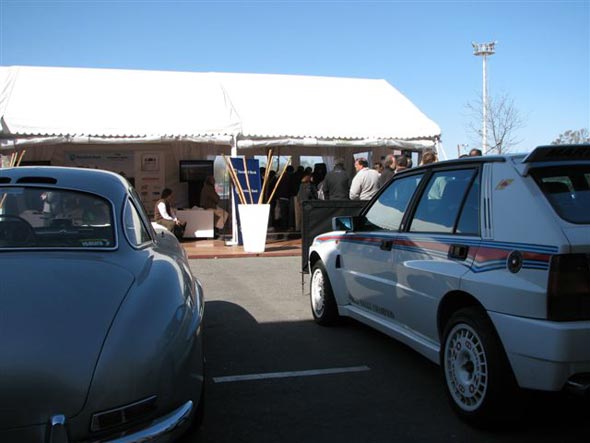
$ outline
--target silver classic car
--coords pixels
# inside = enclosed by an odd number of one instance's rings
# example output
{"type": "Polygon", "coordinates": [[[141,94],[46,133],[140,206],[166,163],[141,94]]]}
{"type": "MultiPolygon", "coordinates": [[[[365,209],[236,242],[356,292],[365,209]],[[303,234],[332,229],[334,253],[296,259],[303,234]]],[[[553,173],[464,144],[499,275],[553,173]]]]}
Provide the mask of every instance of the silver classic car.
{"type": "Polygon", "coordinates": [[[191,426],[198,425],[202,412],[204,362],[202,341],[203,297],[201,285],[192,275],[183,249],[170,232],[154,230],[133,187],[120,175],[100,170],[47,167],[19,167],[0,170],[0,443],[105,441],[132,442],[171,441],[191,426]]]}

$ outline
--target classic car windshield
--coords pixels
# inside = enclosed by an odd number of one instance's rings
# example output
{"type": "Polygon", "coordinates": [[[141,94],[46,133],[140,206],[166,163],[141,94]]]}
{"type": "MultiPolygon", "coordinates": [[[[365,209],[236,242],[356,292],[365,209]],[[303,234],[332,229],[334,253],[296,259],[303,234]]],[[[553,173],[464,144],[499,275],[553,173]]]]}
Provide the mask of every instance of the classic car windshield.
{"type": "Polygon", "coordinates": [[[0,248],[109,248],[115,246],[115,239],[111,206],[106,200],[93,194],[49,188],[35,187],[0,187],[0,248]]]}

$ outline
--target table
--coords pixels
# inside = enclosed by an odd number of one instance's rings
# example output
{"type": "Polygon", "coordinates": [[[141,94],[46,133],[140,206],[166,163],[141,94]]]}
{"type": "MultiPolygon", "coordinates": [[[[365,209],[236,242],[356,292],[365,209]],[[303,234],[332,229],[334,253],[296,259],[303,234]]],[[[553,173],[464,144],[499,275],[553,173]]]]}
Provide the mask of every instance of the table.
{"type": "Polygon", "coordinates": [[[183,238],[214,238],[214,214],[213,210],[197,209],[184,209],[182,210],[176,210],[176,214],[178,219],[187,223],[183,238]]]}

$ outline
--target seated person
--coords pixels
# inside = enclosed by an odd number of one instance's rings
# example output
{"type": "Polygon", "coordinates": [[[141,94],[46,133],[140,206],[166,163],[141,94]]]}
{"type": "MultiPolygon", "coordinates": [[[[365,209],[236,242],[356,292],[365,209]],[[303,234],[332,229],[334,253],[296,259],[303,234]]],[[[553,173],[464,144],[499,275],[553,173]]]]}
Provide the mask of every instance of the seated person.
{"type": "Polygon", "coordinates": [[[208,176],[203,185],[200,197],[200,206],[205,209],[211,209],[214,211],[215,221],[215,227],[216,235],[219,235],[224,227],[229,215],[224,209],[218,206],[220,198],[215,189],[215,178],[212,176],[208,176]]]}
{"type": "Polygon", "coordinates": [[[186,222],[179,221],[173,207],[173,194],[171,189],[165,187],[161,194],[161,198],[156,203],[154,213],[154,222],[158,223],[166,228],[176,236],[180,240],[182,239],[186,225],[186,222]]]}

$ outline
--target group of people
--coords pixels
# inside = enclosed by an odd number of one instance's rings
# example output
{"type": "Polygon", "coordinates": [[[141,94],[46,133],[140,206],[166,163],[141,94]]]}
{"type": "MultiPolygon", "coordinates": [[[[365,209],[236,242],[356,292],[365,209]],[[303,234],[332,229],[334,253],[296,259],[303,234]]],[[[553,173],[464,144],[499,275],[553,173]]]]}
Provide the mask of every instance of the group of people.
{"type": "MultiPolygon", "coordinates": [[[[349,196],[350,200],[370,200],[378,191],[382,187],[397,173],[413,166],[411,158],[403,154],[397,156],[390,154],[384,158],[383,162],[376,162],[371,170],[369,169],[367,160],[363,158],[356,159],[354,164],[357,172],[352,181],[349,196]]],[[[432,151],[427,151],[423,153],[420,165],[424,165],[438,161],[436,153],[432,151]]]]}
{"type": "MultiPolygon", "coordinates": [[[[397,172],[412,167],[412,159],[405,155],[388,155],[383,161],[374,164],[373,168],[369,168],[369,162],[364,158],[355,159],[354,166],[356,172],[352,180],[344,165],[344,159],[336,158],[333,170],[326,174],[320,167],[315,170],[301,166],[296,170],[291,166],[287,167],[285,174],[277,189],[274,198],[270,201],[271,209],[270,226],[282,230],[299,229],[300,225],[302,203],[309,200],[370,200],[391,178],[397,172]]],[[[422,156],[422,164],[431,163],[438,160],[434,151],[426,151],[422,156]]],[[[273,189],[277,178],[271,171],[270,178],[271,182],[267,189],[273,189]]]]}
{"type": "MultiPolygon", "coordinates": [[[[161,191],[160,199],[156,203],[154,210],[154,222],[163,226],[175,235],[179,240],[183,238],[186,227],[186,221],[179,220],[177,216],[174,201],[174,196],[171,189],[166,188],[161,191]]],[[[229,213],[219,205],[221,199],[215,188],[215,180],[213,176],[208,176],[204,182],[200,196],[200,208],[207,209],[214,211],[214,233],[215,239],[220,235],[229,217],[229,213]]]]}
{"type": "MultiPolygon", "coordinates": [[[[284,230],[299,229],[302,202],[309,200],[370,200],[396,173],[412,167],[412,159],[404,154],[396,156],[391,154],[384,158],[382,162],[375,162],[371,169],[366,158],[357,158],[353,164],[356,172],[351,181],[345,168],[343,159],[336,159],[333,170],[327,173],[321,167],[314,170],[310,167],[299,166],[296,170],[291,165],[286,168],[285,175],[280,182],[270,203],[271,207],[269,225],[274,228],[284,230]]],[[[166,227],[179,238],[183,236],[186,223],[177,219],[174,209],[172,191],[167,188],[162,191],[161,197],[156,204],[154,221],[166,227]]],[[[215,178],[211,176],[205,180],[201,194],[200,207],[213,210],[215,215],[215,233],[217,237],[224,227],[229,216],[228,212],[219,206],[220,198],[215,189],[215,178]]],[[[435,151],[425,151],[422,155],[420,166],[438,161],[435,151]]],[[[278,179],[275,171],[270,171],[268,178],[269,183],[265,188],[267,193],[271,193],[278,179]]],[[[467,156],[481,156],[483,151],[473,148],[467,156]]],[[[261,169],[261,177],[265,176],[263,167],[261,169]]],[[[266,195],[264,200],[268,201],[270,195],[266,195]]]]}
{"type": "MultiPolygon", "coordinates": [[[[324,181],[318,184],[318,197],[327,200],[345,199],[356,200],[369,200],[392,178],[394,174],[408,168],[412,168],[412,159],[405,155],[387,155],[383,161],[374,163],[373,168],[369,168],[369,162],[364,158],[357,158],[353,164],[356,172],[351,181],[344,167],[344,163],[342,159],[336,161],[334,170],[327,174],[324,181]]],[[[435,151],[425,151],[422,156],[421,165],[438,161],[435,151]]],[[[300,193],[300,200],[312,199],[316,192],[306,190],[303,194],[300,193]]],[[[302,189],[307,189],[302,183],[302,189]]]]}

